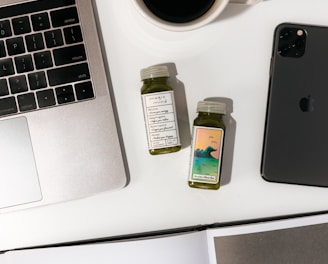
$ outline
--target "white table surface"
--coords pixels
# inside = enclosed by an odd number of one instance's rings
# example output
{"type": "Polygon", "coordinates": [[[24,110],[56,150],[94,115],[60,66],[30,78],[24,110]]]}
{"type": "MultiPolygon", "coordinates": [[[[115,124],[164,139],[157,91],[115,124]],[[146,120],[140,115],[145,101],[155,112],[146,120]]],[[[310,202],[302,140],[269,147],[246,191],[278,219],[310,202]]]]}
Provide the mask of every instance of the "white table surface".
{"type": "Polygon", "coordinates": [[[125,189],[101,194],[75,201],[26,210],[0,214],[0,250],[63,242],[131,234],[189,226],[210,224],[328,210],[328,189],[322,188],[270,183],[263,180],[260,175],[260,164],[269,76],[269,69],[274,27],[282,22],[296,22],[328,26],[327,12],[328,0],[270,0],[248,7],[231,3],[217,20],[204,28],[189,32],[170,32],[155,27],[140,16],[128,0],[97,0],[103,35],[114,89],[131,176],[131,182],[125,189]],[[220,98],[226,101],[233,112],[227,119],[228,126],[222,182],[223,186],[217,192],[189,188],[187,184],[190,150],[190,131],[198,101],[206,98],[220,98]],[[168,62],[171,69],[176,68],[178,74],[172,81],[175,87],[183,149],[177,153],[152,157],[148,152],[140,95],[139,70],[144,67],[168,62]]]}

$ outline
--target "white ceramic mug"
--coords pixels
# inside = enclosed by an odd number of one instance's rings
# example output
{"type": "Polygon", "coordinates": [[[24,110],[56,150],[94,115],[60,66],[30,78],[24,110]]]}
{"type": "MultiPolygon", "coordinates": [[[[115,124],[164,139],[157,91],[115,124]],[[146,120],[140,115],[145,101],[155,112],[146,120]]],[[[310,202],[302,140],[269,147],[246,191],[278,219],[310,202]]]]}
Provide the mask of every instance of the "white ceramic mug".
{"type": "Polygon", "coordinates": [[[183,23],[175,23],[164,20],[155,15],[152,11],[148,8],[143,0],[131,0],[131,1],[138,11],[149,21],[155,25],[164,29],[174,31],[187,31],[196,29],[208,24],[221,14],[228,3],[250,4],[254,4],[263,0],[215,0],[211,7],[203,14],[199,17],[191,21],[183,23]]]}

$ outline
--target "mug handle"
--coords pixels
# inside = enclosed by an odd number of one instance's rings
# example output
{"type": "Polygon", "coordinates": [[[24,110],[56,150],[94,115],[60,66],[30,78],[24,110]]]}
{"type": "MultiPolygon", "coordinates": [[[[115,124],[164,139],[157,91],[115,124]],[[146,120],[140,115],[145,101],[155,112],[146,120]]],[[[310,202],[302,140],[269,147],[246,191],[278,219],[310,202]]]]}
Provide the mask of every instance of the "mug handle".
{"type": "Polygon", "coordinates": [[[247,4],[255,4],[260,2],[263,0],[231,0],[228,2],[232,3],[247,4]]]}

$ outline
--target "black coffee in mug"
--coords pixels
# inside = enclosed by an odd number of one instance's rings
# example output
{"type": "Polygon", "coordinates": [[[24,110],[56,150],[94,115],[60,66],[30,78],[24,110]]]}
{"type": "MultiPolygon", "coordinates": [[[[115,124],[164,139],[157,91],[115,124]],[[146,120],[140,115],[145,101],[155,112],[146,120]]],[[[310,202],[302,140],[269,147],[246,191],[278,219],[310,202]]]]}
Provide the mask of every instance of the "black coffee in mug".
{"type": "Polygon", "coordinates": [[[200,17],[208,11],[216,0],[143,0],[145,4],[152,13],[158,17],[169,22],[178,23],[185,23],[190,22],[200,17]]]}

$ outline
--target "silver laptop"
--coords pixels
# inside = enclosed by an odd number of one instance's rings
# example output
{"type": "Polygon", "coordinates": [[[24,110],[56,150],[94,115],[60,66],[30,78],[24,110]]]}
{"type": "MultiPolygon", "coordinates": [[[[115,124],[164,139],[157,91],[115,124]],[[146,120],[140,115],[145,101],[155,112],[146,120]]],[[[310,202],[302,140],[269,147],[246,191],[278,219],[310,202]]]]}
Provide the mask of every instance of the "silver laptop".
{"type": "Polygon", "coordinates": [[[103,59],[96,22],[94,1],[86,0],[0,0],[0,208],[0,212],[19,209],[75,199],[110,190],[122,188],[127,185],[128,177],[123,146],[119,131],[119,127],[109,79],[103,59]]]}

